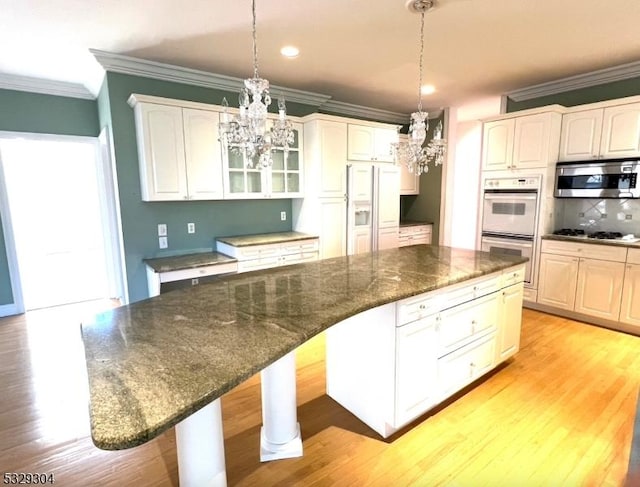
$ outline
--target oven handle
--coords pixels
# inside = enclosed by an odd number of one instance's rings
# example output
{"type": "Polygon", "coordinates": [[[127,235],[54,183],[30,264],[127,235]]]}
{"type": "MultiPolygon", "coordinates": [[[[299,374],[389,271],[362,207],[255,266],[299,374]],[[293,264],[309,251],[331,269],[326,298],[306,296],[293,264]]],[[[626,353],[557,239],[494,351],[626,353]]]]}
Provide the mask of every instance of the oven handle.
{"type": "Polygon", "coordinates": [[[533,241],[517,239],[503,238],[486,237],[482,237],[482,243],[495,244],[500,244],[513,246],[521,248],[533,248],[533,241]]]}
{"type": "Polygon", "coordinates": [[[509,199],[508,200],[537,200],[537,194],[525,194],[521,193],[508,195],[504,194],[489,193],[485,192],[484,195],[485,200],[491,199],[496,200],[500,199],[503,200],[509,199]]]}

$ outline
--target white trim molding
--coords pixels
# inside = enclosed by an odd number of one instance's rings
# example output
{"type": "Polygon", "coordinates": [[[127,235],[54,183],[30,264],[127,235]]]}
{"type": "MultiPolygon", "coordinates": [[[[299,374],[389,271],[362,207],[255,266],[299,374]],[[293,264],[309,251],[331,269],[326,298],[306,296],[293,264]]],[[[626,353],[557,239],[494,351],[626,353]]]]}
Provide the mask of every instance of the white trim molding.
{"type": "Polygon", "coordinates": [[[394,112],[378,109],[342,102],[331,100],[329,100],[319,108],[324,112],[349,116],[361,117],[367,119],[372,119],[389,122],[397,123],[408,124],[410,118],[410,114],[394,112]]]}
{"type": "Polygon", "coordinates": [[[630,63],[603,69],[583,74],[572,76],[511,91],[506,93],[509,98],[517,102],[565,92],[633,78],[640,77],[640,61],[630,63]]]}
{"type": "Polygon", "coordinates": [[[0,89],[14,90],[58,96],[93,100],[95,97],[84,85],[76,83],[43,79],[18,75],[0,73],[0,89]]]}
{"type": "Polygon", "coordinates": [[[0,305],[0,318],[14,315],[18,314],[22,314],[18,310],[17,306],[14,304],[7,304],[5,305],[0,305]]]}
{"type": "MultiPolygon", "coordinates": [[[[239,91],[243,85],[242,79],[179,66],[171,65],[143,59],[90,49],[90,51],[103,68],[108,71],[174,82],[234,92],[239,91]]],[[[278,94],[282,93],[288,101],[306,104],[313,106],[319,106],[331,98],[330,96],[311,92],[271,85],[271,91],[278,94]]]]}

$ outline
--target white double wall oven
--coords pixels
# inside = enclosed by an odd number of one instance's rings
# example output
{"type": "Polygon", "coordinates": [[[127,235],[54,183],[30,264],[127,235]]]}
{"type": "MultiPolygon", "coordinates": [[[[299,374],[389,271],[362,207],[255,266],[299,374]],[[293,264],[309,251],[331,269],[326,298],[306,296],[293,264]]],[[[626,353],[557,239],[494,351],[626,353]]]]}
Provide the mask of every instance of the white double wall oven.
{"type": "Polygon", "coordinates": [[[534,260],[540,202],[541,175],[492,177],[483,178],[481,243],[481,250],[496,254],[521,256],[529,258],[525,271],[525,285],[533,286],[535,264],[534,260]]]}

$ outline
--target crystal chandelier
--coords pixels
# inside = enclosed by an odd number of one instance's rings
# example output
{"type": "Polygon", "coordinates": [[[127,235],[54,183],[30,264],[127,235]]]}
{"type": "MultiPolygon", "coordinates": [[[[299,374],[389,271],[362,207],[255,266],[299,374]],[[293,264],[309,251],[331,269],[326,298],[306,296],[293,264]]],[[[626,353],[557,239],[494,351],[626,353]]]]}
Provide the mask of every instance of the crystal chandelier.
{"type": "Polygon", "coordinates": [[[418,101],[418,111],[411,114],[408,136],[407,140],[391,144],[397,164],[406,165],[410,172],[414,172],[419,175],[428,171],[430,163],[437,165],[443,164],[446,151],[446,140],[442,138],[442,122],[439,122],[434,131],[433,138],[428,144],[424,146],[429,126],[428,113],[423,111],[422,102],[422,88],[424,41],[424,14],[435,6],[435,0],[409,0],[406,6],[413,12],[420,13],[421,17],[419,70],[418,101]]]}
{"type": "Polygon", "coordinates": [[[271,103],[268,80],[260,78],[258,74],[257,44],[256,37],[256,13],[255,0],[252,0],[252,9],[253,59],[254,77],[244,80],[244,86],[239,93],[239,115],[231,116],[228,112],[228,103],[225,97],[222,102],[223,109],[222,118],[219,128],[220,140],[230,149],[234,152],[242,155],[246,166],[250,168],[256,166],[260,168],[272,166],[272,152],[276,150],[282,150],[286,159],[288,154],[289,146],[294,143],[294,134],[291,123],[286,117],[286,107],[284,97],[279,97],[278,102],[279,115],[270,129],[267,125],[267,108],[271,103]]]}

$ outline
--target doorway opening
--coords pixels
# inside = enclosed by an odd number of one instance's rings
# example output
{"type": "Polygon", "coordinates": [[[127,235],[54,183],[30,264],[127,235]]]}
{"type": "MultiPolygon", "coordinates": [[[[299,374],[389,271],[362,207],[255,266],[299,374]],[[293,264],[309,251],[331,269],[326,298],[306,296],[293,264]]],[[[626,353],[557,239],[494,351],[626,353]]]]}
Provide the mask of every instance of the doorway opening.
{"type": "Polygon", "coordinates": [[[104,194],[110,186],[105,184],[101,148],[97,138],[27,134],[0,135],[0,186],[3,181],[6,195],[4,202],[5,238],[13,244],[13,256],[17,269],[17,275],[11,275],[18,312],[88,301],[122,299],[118,283],[114,281],[114,254],[112,229],[107,200],[116,196],[104,194]]]}

